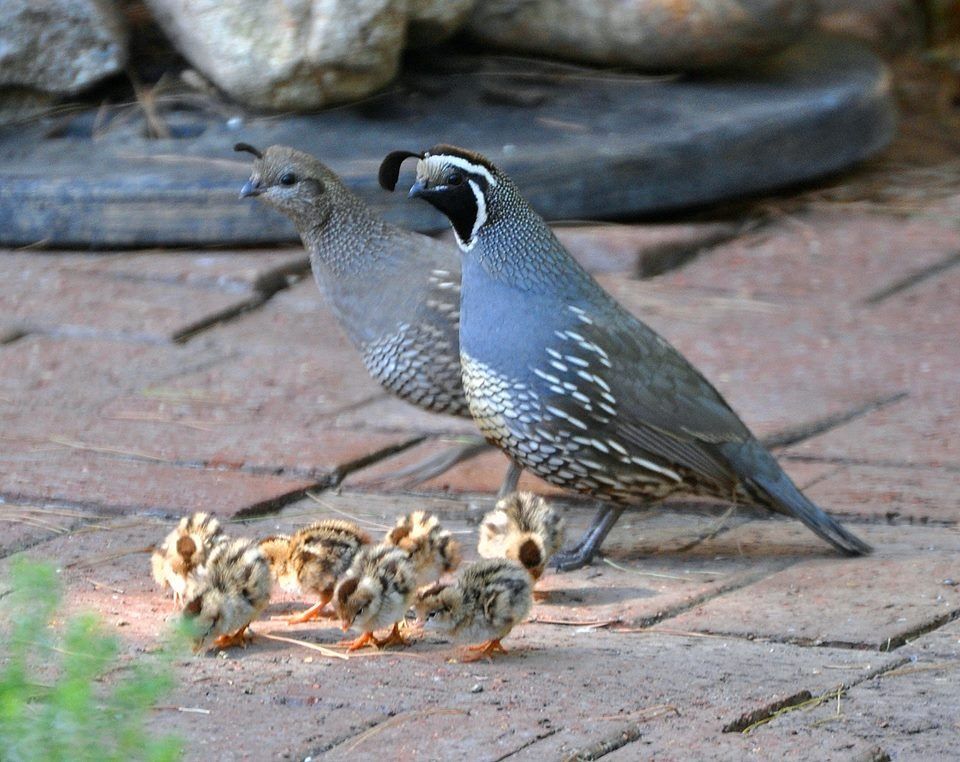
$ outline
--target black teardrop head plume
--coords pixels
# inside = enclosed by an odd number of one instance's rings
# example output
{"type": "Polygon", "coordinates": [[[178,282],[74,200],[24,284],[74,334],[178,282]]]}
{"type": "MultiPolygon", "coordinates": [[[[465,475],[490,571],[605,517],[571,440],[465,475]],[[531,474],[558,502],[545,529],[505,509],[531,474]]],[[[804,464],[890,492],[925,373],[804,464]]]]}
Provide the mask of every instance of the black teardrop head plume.
{"type": "Polygon", "coordinates": [[[385,157],[380,166],[378,176],[379,183],[384,189],[392,192],[395,188],[399,178],[400,167],[405,159],[415,157],[422,160],[424,154],[407,151],[399,150],[390,153],[385,157]]]}
{"type": "Polygon", "coordinates": [[[247,152],[259,159],[263,159],[263,155],[261,151],[247,143],[239,142],[234,145],[234,151],[239,152],[247,152]]]}

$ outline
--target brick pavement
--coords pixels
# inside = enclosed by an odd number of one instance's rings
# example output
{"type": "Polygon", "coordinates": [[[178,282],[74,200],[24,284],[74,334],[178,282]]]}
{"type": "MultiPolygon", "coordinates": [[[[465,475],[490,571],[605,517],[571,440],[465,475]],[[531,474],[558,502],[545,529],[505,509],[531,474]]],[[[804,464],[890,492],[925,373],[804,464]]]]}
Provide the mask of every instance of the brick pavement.
{"type": "MultiPolygon", "coordinates": [[[[626,515],[608,540],[606,562],[543,581],[551,596],[509,640],[513,654],[491,664],[462,664],[452,645],[432,636],[408,649],[333,661],[298,646],[261,638],[244,652],[179,661],[173,707],[199,707],[209,715],[158,709],[153,723],[184,736],[187,759],[381,758],[386,754],[435,759],[685,758],[926,759],[951,755],[959,739],[956,671],[960,663],[960,465],[957,304],[960,293],[960,197],[941,192],[904,209],[796,198],[766,216],[655,229],[596,226],[563,234],[616,296],[665,335],[709,376],[759,435],[770,438],[795,480],[878,549],[867,559],[841,559],[798,524],[743,511],[724,519],[724,505],[676,500],[661,509],[626,515]],[[648,281],[634,277],[666,263],[679,266],[648,281]]],[[[470,544],[503,474],[504,458],[491,451],[415,489],[382,480],[393,471],[442,451],[471,430],[465,422],[424,414],[385,396],[366,375],[310,282],[299,250],[226,252],[0,252],[0,518],[0,568],[18,551],[59,565],[72,609],[93,608],[122,633],[127,661],[154,643],[172,615],[170,604],[152,588],[144,552],[183,512],[206,508],[231,519],[230,531],[255,535],[346,511],[377,531],[401,512],[427,506],[470,544]]],[[[265,619],[255,629],[331,645],[341,634],[326,623],[291,626],[265,619]]],[[[572,535],[588,523],[591,508],[528,477],[527,486],[555,494],[569,512],[572,535]]],[[[294,603],[282,597],[270,610],[275,615],[294,603]]]]}

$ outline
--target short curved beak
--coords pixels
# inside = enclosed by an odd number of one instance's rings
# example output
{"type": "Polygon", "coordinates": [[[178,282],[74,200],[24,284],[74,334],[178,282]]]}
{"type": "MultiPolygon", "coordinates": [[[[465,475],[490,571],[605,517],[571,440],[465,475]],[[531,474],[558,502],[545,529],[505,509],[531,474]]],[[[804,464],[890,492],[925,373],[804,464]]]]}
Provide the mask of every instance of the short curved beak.
{"type": "Polygon", "coordinates": [[[425,181],[418,180],[411,187],[408,194],[408,198],[412,199],[415,198],[422,198],[429,189],[425,181]]]}
{"type": "Polygon", "coordinates": [[[239,198],[244,198],[257,196],[262,193],[262,187],[251,179],[248,179],[241,188],[239,198]]]}

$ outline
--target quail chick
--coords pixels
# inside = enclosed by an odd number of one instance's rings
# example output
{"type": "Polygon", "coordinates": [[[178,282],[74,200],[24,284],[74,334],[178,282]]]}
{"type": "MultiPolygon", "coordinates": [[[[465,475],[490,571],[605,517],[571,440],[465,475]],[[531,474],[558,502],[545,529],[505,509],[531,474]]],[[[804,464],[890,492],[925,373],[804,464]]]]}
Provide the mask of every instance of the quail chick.
{"type": "MultiPolygon", "coordinates": [[[[516,492],[498,501],[493,511],[485,515],[481,523],[478,553],[482,558],[506,558],[516,561],[526,568],[535,583],[542,575],[548,560],[562,548],[564,537],[564,520],[551,504],[538,496],[527,492],[516,492]]],[[[534,598],[542,601],[546,594],[534,590],[534,598]]]]}
{"type": "Polygon", "coordinates": [[[152,554],[151,561],[153,576],[162,589],[171,588],[173,592],[175,605],[181,606],[187,583],[203,572],[203,565],[214,547],[227,539],[218,520],[205,512],[198,512],[181,519],[177,527],[168,534],[162,543],[152,554]]]}
{"type": "Polygon", "coordinates": [[[403,160],[417,156],[417,179],[409,194],[426,200],[449,218],[462,253],[460,348],[465,393],[473,418],[489,441],[500,447],[511,459],[551,483],[599,498],[605,504],[577,547],[556,556],[558,568],[574,569],[588,563],[627,506],[655,502],[673,494],[704,495],[760,506],[797,519],[843,553],[859,556],[871,548],[803,495],[717,391],[674,347],[617,303],[564,249],[544,220],[532,210],[508,176],[481,155],[457,147],[439,145],[419,154],[399,150],[387,156],[380,168],[381,185],[393,189],[403,160]]]}
{"type": "MultiPolygon", "coordinates": [[[[335,173],[311,155],[278,144],[261,151],[241,142],[234,149],[255,155],[251,176],[240,192],[241,197],[255,197],[290,218],[296,226],[309,257],[315,281],[331,307],[333,314],[361,356],[370,375],[391,393],[427,411],[471,418],[462,388],[458,335],[460,282],[460,266],[455,250],[441,242],[387,223],[345,186],[335,173]]],[[[479,452],[476,443],[465,447],[453,458],[444,457],[421,468],[418,475],[422,481],[479,452]]],[[[521,471],[511,465],[503,489],[513,490],[521,471]]]]}
{"type": "Polygon", "coordinates": [[[408,554],[395,546],[383,544],[375,546],[366,546],[358,552],[348,572],[337,584],[334,594],[337,610],[344,632],[355,626],[363,633],[348,645],[351,652],[371,643],[381,648],[391,644],[406,644],[399,630],[399,625],[415,595],[416,587],[416,572],[408,554]],[[374,636],[374,630],[391,627],[386,638],[379,639],[374,636]]]}
{"type": "Polygon", "coordinates": [[[398,519],[396,525],[387,535],[385,543],[399,548],[408,553],[415,569],[417,586],[421,586],[437,581],[442,574],[452,572],[459,566],[461,559],[461,546],[448,530],[442,528],[437,517],[424,511],[416,511],[398,519]]]}
{"type": "Polygon", "coordinates": [[[532,606],[532,580],[527,570],[512,560],[498,558],[480,560],[463,569],[453,585],[437,584],[420,592],[417,597],[416,610],[426,630],[441,630],[458,639],[480,644],[468,647],[474,653],[465,660],[471,661],[498,653],[507,653],[500,642],[515,626],[526,618],[532,606]]]}
{"type": "Polygon", "coordinates": [[[184,617],[192,622],[196,632],[195,651],[201,652],[213,645],[224,648],[245,644],[245,632],[250,623],[260,615],[269,603],[271,591],[271,574],[265,555],[257,544],[245,537],[216,545],[206,563],[206,574],[191,582],[185,594],[184,617]]]}
{"type": "Polygon", "coordinates": [[[274,582],[282,585],[281,578],[284,573],[289,560],[291,536],[283,534],[278,534],[265,537],[259,540],[258,544],[266,559],[274,582]]]}
{"type": "Polygon", "coordinates": [[[319,596],[319,600],[309,608],[287,620],[290,624],[306,622],[324,616],[324,608],[332,599],[337,580],[349,569],[358,551],[371,542],[370,537],[358,526],[352,522],[338,519],[320,521],[299,529],[291,537],[284,539],[276,537],[261,541],[261,546],[270,561],[271,570],[280,587],[288,592],[303,593],[319,596]]]}

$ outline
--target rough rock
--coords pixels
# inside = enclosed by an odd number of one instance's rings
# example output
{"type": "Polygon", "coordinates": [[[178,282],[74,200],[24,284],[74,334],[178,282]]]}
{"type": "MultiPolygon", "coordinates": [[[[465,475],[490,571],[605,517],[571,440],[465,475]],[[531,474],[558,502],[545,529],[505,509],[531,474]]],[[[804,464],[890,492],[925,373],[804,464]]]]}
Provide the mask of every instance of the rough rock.
{"type": "Polygon", "coordinates": [[[714,0],[637,0],[633,2],[618,0],[597,0],[587,3],[576,0],[488,0],[477,5],[466,28],[480,42],[493,46],[591,63],[633,66],[653,70],[687,70],[733,63],[780,49],[794,40],[809,26],[813,18],[813,0],[741,0],[737,2],[718,2],[714,0]]]}
{"type": "Polygon", "coordinates": [[[205,76],[239,102],[259,108],[305,110],[360,98],[382,87],[395,75],[406,34],[407,0],[289,0],[285,2],[258,0],[146,0],[161,26],[179,51],[205,76]]]}
{"type": "Polygon", "coordinates": [[[409,0],[408,5],[409,23],[408,44],[412,46],[423,46],[437,43],[452,35],[465,24],[477,0],[409,0]]]}
{"type": "Polygon", "coordinates": [[[925,33],[923,15],[919,3],[909,2],[905,0],[818,0],[817,24],[825,30],[858,38],[884,51],[895,52],[923,46],[925,33]]]}
{"type": "Polygon", "coordinates": [[[34,118],[49,109],[54,104],[54,96],[40,91],[28,88],[0,88],[0,126],[11,124],[34,118]]]}
{"type": "Polygon", "coordinates": [[[53,94],[68,95],[78,92],[106,77],[121,71],[127,61],[127,35],[122,16],[111,0],[3,0],[0,4],[0,86],[27,88],[53,94]]]}

